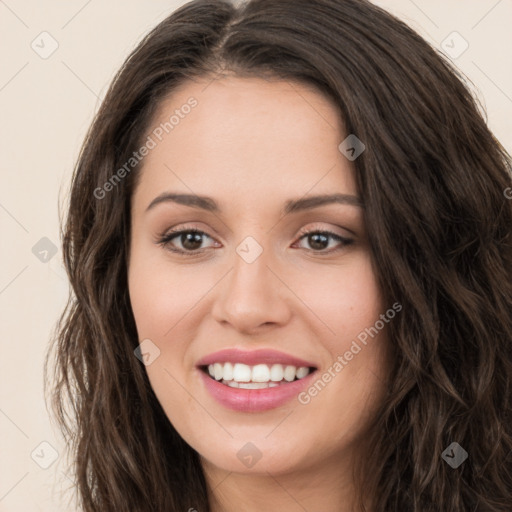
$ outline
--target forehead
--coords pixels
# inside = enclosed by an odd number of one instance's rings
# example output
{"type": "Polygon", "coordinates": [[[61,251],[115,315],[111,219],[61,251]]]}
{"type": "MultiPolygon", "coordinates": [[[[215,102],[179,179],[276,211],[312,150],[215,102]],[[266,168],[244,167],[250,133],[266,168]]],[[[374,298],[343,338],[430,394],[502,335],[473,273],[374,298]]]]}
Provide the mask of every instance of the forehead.
{"type": "Polygon", "coordinates": [[[246,203],[260,199],[260,205],[267,201],[280,201],[283,197],[303,195],[310,190],[314,193],[356,193],[352,165],[338,150],[338,146],[345,137],[344,129],[338,107],[313,87],[293,82],[247,78],[226,77],[219,79],[186,82],[168,96],[159,107],[147,134],[156,144],[143,159],[141,178],[134,197],[135,202],[149,203],[154,196],[168,190],[214,196],[223,201],[246,203]]]}

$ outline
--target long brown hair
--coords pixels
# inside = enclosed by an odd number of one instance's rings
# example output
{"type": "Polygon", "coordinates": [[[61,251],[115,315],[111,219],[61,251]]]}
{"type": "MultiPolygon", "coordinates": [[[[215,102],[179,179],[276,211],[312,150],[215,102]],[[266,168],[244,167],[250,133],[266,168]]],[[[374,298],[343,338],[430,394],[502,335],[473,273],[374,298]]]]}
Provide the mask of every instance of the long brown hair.
{"type": "Polygon", "coordinates": [[[153,29],[130,55],[115,78],[88,133],[74,171],[67,217],[62,233],[64,260],[72,289],[67,306],[60,319],[45,364],[52,406],[73,456],[78,494],[83,511],[209,511],[207,489],[198,454],[182,440],[164,413],[151,388],[143,364],[133,355],[139,341],[128,295],[127,278],[130,200],[142,164],[136,164],[104,194],[97,193],[139,148],[162,98],[193,77],[212,77],[226,69],[240,76],[271,77],[313,85],[339,106],[347,133],[355,133],[367,148],[355,162],[358,191],[363,200],[375,272],[386,300],[402,304],[402,311],[388,327],[395,352],[388,393],[366,439],[368,453],[355,473],[360,490],[375,501],[374,512],[508,512],[512,511],[512,201],[507,199],[512,169],[510,157],[488,129],[477,104],[457,69],[405,24],[366,0],[252,0],[238,7],[220,0],[197,0],[184,5],[153,29]],[[455,469],[441,455],[454,441],[468,453],[468,459],[455,469]]]}

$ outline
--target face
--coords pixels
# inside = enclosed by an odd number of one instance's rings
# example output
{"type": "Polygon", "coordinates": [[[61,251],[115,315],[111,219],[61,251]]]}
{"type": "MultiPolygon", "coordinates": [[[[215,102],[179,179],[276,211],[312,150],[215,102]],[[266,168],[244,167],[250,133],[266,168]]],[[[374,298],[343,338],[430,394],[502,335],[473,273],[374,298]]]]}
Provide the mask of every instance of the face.
{"type": "Polygon", "coordinates": [[[355,184],[353,164],[337,149],[346,136],[336,107],[320,93],[304,85],[258,79],[224,77],[211,82],[187,82],[162,103],[148,135],[156,143],[144,158],[141,179],[132,197],[129,272],[129,292],[139,338],[149,354],[145,368],[155,394],[175,429],[202,457],[203,463],[230,471],[283,473],[323,467],[352,452],[382,396],[389,357],[385,323],[387,306],[383,304],[371,262],[361,204],[355,184]],[[157,131],[178,110],[171,129],[157,131]],[[312,199],[330,195],[331,200],[312,199]]]}

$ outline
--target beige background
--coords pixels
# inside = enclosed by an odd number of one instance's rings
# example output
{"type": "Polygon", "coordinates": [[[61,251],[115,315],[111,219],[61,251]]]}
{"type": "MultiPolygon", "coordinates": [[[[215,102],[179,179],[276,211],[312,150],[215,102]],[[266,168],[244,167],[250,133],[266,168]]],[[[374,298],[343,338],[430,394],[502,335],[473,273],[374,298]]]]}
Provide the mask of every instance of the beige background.
{"type": "MultiPolygon", "coordinates": [[[[73,486],[62,453],[62,441],[56,427],[50,422],[44,402],[42,365],[49,334],[65,302],[67,294],[67,284],[58,253],[46,262],[40,261],[31,250],[44,236],[59,247],[58,203],[65,204],[70,175],[86,130],[116,70],[145,33],[184,1],[99,0],[45,1],[0,0],[0,40],[3,51],[0,75],[1,140],[0,227],[2,239],[0,274],[1,347],[0,376],[0,512],[73,511],[76,507],[68,502],[72,494],[62,494],[63,489],[73,486]],[[45,60],[31,48],[32,40],[40,52],[51,48],[52,38],[59,44],[57,50],[45,60]],[[51,462],[53,450],[61,455],[46,469],[40,466],[51,462]],[[44,30],[52,36],[39,36],[44,30]]],[[[487,112],[489,125],[508,151],[512,153],[512,33],[509,26],[512,15],[512,0],[435,0],[378,0],[378,4],[397,14],[437,47],[455,30],[469,43],[469,48],[455,62],[474,84],[476,92],[487,112]]],[[[460,48],[461,40],[456,40],[453,47],[460,48]]]]}

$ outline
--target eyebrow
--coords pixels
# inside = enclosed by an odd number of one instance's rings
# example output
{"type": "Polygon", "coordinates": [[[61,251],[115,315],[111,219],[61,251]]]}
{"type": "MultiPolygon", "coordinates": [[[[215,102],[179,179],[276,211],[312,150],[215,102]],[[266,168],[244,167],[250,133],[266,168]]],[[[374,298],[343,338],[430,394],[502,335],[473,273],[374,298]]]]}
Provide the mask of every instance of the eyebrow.
{"type": "MultiPolygon", "coordinates": [[[[285,205],[282,212],[284,215],[296,212],[314,208],[333,203],[343,204],[360,207],[364,207],[361,201],[357,196],[346,194],[328,194],[326,195],[320,195],[286,201],[285,205]]],[[[216,213],[221,213],[221,209],[214,199],[206,196],[201,196],[193,194],[182,194],[178,193],[164,192],[152,200],[146,210],[146,212],[152,209],[158,204],[170,202],[175,203],[216,213]]]]}

